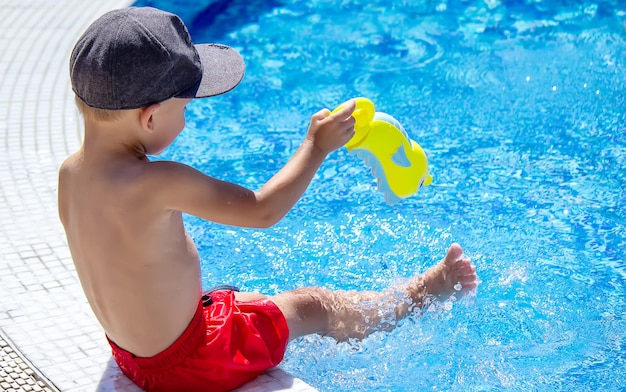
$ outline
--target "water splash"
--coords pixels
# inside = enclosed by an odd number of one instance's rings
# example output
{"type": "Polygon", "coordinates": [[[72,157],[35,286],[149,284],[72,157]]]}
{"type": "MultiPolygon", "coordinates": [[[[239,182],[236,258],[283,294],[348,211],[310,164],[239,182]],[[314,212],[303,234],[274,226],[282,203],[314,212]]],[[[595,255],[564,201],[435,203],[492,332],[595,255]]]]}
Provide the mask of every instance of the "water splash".
{"type": "Polygon", "coordinates": [[[388,108],[401,123],[408,124],[427,151],[437,181],[422,194],[390,208],[383,203],[367,170],[343,150],[330,154],[302,200],[279,225],[267,230],[231,229],[187,218],[187,227],[201,249],[204,286],[227,283],[270,294],[311,284],[342,290],[381,290],[438,262],[451,242],[458,241],[476,265],[482,282],[474,295],[431,307],[419,317],[409,317],[390,333],[375,333],[362,342],[338,345],[328,338],[308,337],[290,345],[283,367],[323,391],[459,389],[530,390],[609,390],[624,380],[626,299],[626,190],[625,69],[624,5],[616,2],[526,1],[446,1],[430,2],[347,1],[341,4],[322,1],[290,2],[248,24],[224,30],[219,37],[242,51],[248,65],[245,81],[230,94],[191,104],[188,128],[164,156],[182,160],[214,176],[256,189],[287,161],[300,142],[311,114],[323,107],[332,107],[352,96],[365,95],[388,108]]]}

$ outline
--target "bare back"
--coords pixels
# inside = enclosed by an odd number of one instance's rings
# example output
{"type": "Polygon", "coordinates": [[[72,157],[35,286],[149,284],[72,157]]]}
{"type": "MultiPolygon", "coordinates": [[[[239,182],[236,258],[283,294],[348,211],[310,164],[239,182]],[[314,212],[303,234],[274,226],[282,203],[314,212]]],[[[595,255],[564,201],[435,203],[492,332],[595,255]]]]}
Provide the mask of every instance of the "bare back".
{"type": "MultiPolygon", "coordinates": [[[[93,118],[85,119],[85,137],[81,149],[64,162],[59,173],[59,211],[79,278],[91,306],[109,338],[121,347],[138,356],[153,356],[171,345],[184,331],[193,317],[201,294],[200,262],[196,247],[185,231],[182,218],[182,212],[213,222],[240,227],[269,227],[281,219],[300,198],[328,153],[344,145],[354,134],[353,102],[331,115],[326,108],[312,117],[307,136],[290,161],[257,192],[235,184],[215,179],[187,165],[166,161],[150,162],[145,155],[156,155],[169,145],[184,128],[184,110],[190,99],[174,98],[143,108],[117,112],[117,119],[102,121],[93,118]]],[[[241,294],[240,300],[258,299],[260,294],[246,295],[241,294]]]]}
{"type": "Polygon", "coordinates": [[[150,187],[145,185],[154,164],[144,159],[125,157],[120,160],[108,160],[86,158],[82,150],[65,160],[59,175],[59,210],[78,275],[89,302],[109,338],[122,347],[138,356],[152,356],[166,348],[178,338],[193,317],[201,290],[200,269],[197,250],[184,229],[181,212],[166,209],[156,201],[158,197],[150,194],[150,187]]]}

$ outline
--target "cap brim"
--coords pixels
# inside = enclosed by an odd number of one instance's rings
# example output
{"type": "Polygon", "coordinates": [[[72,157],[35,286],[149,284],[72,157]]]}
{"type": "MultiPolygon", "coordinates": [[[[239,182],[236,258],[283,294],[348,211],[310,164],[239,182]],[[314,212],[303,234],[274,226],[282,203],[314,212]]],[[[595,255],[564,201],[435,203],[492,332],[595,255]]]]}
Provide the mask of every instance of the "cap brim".
{"type": "Polygon", "coordinates": [[[199,55],[203,70],[202,78],[196,92],[193,96],[200,98],[213,96],[225,93],[231,90],[239,84],[242,79],[244,74],[245,66],[243,59],[237,51],[225,45],[213,44],[197,44],[195,47],[199,55]]]}

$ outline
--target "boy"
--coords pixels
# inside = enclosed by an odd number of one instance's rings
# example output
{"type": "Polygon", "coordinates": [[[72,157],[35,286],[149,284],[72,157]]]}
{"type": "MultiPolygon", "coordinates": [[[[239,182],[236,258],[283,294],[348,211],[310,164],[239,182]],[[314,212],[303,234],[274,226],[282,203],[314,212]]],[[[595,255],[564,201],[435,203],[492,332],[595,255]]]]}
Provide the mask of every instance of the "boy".
{"type": "Polygon", "coordinates": [[[129,378],[146,390],[231,390],[249,381],[281,361],[289,340],[311,333],[334,336],[337,340],[363,337],[379,329],[392,328],[396,320],[423,306],[426,295],[447,295],[459,282],[465,290],[476,286],[476,271],[457,244],[452,245],[444,259],[436,266],[387,292],[334,292],[317,287],[304,288],[269,297],[254,293],[241,293],[228,286],[209,293],[202,293],[199,257],[195,246],[183,227],[182,212],[224,224],[259,228],[271,226],[282,218],[300,198],[327,154],[343,146],[354,134],[353,101],[333,115],[326,109],[313,115],[305,139],[290,161],[257,192],[207,176],[184,164],[162,161],[150,162],[146,156],[158,154],[172,142],[185,126],[184,109],[192,98],[222,94],[237,86],[244,74],[244,63],[238,53],[225,45],[193,45],[184,24],[177,16],[151,8],[128,8],[107,13],[90,26],[74,47],[70,62],[71,83],[85,122],[84,145],[64,162],[59,172],[59,211],[77,272],[88,300],[107,337],[118,365],[129,378]],[[380,308],[371,309],[372,302],[380,308]]]}

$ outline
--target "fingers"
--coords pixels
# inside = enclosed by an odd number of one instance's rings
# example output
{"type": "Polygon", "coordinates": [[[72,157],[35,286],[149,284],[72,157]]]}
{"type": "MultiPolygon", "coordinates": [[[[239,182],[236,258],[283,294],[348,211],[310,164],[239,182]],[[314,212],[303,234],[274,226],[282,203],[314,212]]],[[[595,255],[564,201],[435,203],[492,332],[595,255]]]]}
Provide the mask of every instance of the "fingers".
{"type": "Polygon", "coordinates": [[[350,118],[356,107],[356,102],[353,98],[342,105],[340,109],[334,113],[331,114],[331,115],[333,119],[344,120],[350,118]]]}
{"type": "Polygon", "coordinates": [[[313,115],[313,117],[314,117],[319,120],[326,118],[331,114],[330,110],[326,108],[324,108],[313,115]]]}
{"type": "Polygon", "coordinates": [[[312,116],[318,120],[322,120],[327,118],[331,121],[337,121],[348,120],[351,118],[354,111],[356,107],[356,100],[352,99],[341,105],[340,104],[340,109],[333,113],[329,109],[325,108],[319,111],[312,116]]]}
{"type": "Polygon", "coordinates": [[[356,120],[354,117],[350,116],[343,120],[342,123],[344,126],[345,131],[349,133],[354,133],[354,128],[356,121],[356,120]]]}
{"type": "Polygon", "coordinates": [[[354,133],[354,127],[356,120],[352,115],[355,109],[356,101],[352,99],[341,106],[339,110],[335,112],[331,112],[325,108],[314,114],[313,119],[320,122],[327,123],[334,123],[340,127],[336,128],[349,133],[354,133]]]}

